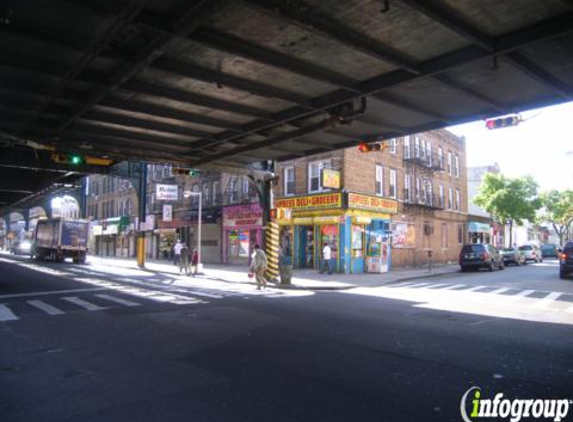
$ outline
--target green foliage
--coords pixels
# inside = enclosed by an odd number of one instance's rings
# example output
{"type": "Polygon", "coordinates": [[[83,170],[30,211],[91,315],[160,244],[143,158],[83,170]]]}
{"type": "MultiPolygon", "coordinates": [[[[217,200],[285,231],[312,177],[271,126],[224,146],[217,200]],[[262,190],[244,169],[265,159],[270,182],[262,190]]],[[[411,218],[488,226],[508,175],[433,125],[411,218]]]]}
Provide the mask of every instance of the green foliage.
{"type": "Polygon", "coordinates": [[[537,192],[538,186],[534,179],[529,176],[521,178],[508,178],[501,174],[491,174],[486,175],[480,187],[478,196],[474,197],[474,202],[483,208],[504,223],[521,225],[524,219],[534,221],[536,212],[542,206],[537,192]]]}
{"type": "Polygon", "coordinates": [[[566,233],[570,224],[573,222],[573,191],[569,190],[563,191],[552,190],[552,191],[542,193],[540,197],[543,209],[539,216],[538,221],[551,223],[560,238],[560,242],[563,243],[563,237],[566,233]]]}

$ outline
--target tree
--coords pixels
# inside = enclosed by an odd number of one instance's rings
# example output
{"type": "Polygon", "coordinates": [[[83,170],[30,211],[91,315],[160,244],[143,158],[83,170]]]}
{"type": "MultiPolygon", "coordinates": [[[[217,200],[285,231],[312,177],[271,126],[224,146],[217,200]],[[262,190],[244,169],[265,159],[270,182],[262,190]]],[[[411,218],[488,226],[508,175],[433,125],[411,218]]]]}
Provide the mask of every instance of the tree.
{"type": "Polygon", "coordinates": [[[513,241],[513,224],[521,225],[525,219],[532,221],[535,219],[535,215],[541,204],[537,194],[538,184],[529,176],[514,179],[506,177],[502,174],[492,174],[490,173],[485,175],[484,179],[479,189],[479,194],[474,198],[474,202],[498,219],[499,221],[509,225],[509,244],[512,245],[513,241]]]}
{"type": "Polygon", "coordinates": [[[560,192],[556,190],[552,190],[541,194],[540,197],[543,208],[538,220],[541,221],[551,223],[556,233],[559,237],[560,245],[562,245],[565,237],[568,237],[569,233],[569,228],[573,221],[573,191],[571,190],[560,192]]]}

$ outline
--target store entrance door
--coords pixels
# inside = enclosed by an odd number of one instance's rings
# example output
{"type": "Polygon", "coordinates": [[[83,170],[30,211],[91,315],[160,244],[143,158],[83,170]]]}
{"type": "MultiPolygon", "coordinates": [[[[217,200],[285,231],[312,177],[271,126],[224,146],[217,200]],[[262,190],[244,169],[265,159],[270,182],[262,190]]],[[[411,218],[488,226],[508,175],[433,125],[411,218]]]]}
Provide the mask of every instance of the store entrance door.
{"type": "Polygon", "coordinates": [[[300,246],[299,251],[298,268],[308,268],[310,269],[315,268],[315,253],[314,230],[314,226],[300,226],[299,233],[299,242],[300,246]]]}

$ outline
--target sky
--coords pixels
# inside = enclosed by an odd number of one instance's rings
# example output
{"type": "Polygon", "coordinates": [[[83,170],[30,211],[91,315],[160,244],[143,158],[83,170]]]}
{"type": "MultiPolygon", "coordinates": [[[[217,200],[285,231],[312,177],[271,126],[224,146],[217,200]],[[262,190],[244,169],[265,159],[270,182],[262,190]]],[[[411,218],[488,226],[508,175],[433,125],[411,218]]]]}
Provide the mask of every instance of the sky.
{"type": "Polygon", "coordinates": [[[487,129],[484,121],[480,121],[447,128],[452,132],[466,137],[467,167],[489,165],[497,162],[503,174],[510,177],[518,177],[530,174],[538,183],[541,191],[553,189],[561,190],[568,189],[573,189],[573,102],[529,111],[521,113],[523,120],[517,126],[491,130],[487,129]]]}

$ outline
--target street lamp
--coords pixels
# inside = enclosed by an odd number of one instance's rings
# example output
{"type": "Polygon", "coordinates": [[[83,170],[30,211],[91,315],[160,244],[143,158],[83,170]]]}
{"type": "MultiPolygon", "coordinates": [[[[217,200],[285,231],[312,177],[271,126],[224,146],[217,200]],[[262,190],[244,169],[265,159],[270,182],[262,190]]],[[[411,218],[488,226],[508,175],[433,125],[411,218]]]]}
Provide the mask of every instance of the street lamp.
{"type": "Polygon", "coordinates": [[[188,190],[184,190],[184,198],[188,198],[192,196],[199,196],[198,219],[197,245],[198,256],[197,271],[198,272],[202,270],[201,261],[201,236],[202,214],[202,192],[195,192],[188,190]]]}

